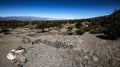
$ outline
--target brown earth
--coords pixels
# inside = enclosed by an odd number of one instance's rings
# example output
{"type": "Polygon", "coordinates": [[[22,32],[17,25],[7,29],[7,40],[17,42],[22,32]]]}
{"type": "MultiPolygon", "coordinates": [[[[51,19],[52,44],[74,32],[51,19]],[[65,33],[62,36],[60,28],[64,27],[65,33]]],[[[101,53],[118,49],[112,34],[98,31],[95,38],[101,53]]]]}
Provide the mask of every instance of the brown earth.
{"type": "Polygon", "coordinates": [[[6,57],[7,53],[12,49],[16,48],[19,46],[21,46],[27,49],[26,56],[28,60],[24,67],[119,67],[120,65],[120,40],[106,40],[98,38],[97,38],[95,34],[89,34],[88,32],[82,35],[69,35],[53,34],[53,33],[51,34],[47,32],[43,33],[35,33],[39,30],[34,30],[26,29],[20,28],[22,29],[17,29],[12,31],[11,34],[5,35],[2,33],[0,33],[0,40],[1,38],[0,45],[0,67],[13,67],[9,60],[6,57]],[[28,37],[25,41],[23,43],[24,37],[28,37]],[[32,35],[27,35],[30,34],[32,35]]]}

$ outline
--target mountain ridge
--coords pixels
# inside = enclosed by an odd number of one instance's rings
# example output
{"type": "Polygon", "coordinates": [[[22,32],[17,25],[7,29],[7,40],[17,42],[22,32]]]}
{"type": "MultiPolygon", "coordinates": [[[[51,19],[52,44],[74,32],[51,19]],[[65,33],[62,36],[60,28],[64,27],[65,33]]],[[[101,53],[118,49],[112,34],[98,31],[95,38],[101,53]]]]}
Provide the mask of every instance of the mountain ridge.
{"type": "Polygon", "coordinates": [[[20,21],[34,21],[47,20],[55,20],[55,18],[42,17],[38,17],[30,16],[7,16],[5,17],[0,17],[0,21],[9,21],[13,20],[20,21]]]}

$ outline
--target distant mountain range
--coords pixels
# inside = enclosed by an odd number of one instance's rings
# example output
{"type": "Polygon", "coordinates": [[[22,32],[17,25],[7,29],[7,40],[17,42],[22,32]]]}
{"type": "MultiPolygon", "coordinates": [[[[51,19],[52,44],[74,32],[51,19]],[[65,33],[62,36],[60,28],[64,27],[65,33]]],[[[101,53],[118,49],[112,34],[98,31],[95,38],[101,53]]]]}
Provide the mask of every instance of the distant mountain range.
{"type": "Polygon", "coordinates": [[[44,17],[38,17],[26,16],[10,16],[8,17],[0,17],[0,21],[9,21],[13,20],[20,21],[33,21],[46,20],[56,20],[58,19],[44,17]]]}

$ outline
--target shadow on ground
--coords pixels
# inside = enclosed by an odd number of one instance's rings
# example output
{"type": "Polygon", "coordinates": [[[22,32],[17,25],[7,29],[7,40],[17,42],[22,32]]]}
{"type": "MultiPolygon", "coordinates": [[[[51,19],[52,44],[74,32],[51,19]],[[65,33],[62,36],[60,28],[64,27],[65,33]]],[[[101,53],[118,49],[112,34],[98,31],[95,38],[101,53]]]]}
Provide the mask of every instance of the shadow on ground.
{"type": "Polygon", "coordinates": [[[95,36],[99,38],[101,39],[110,40],[117,40],[117,38],[106,35],[102,34],[100,35],[95,36]]]}

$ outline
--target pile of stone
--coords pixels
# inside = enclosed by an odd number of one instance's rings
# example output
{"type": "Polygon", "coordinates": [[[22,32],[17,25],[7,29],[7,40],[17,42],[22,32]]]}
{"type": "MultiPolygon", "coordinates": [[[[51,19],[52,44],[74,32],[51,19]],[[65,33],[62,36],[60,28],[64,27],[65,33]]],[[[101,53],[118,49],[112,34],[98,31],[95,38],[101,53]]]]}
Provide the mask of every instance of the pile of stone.
{"type": "Polygon", "coordinates": [[[37,44],[41,43],[46,44],[52,46],[56,48],[68,48],[72,49],[75,45],[77,42],[77,38],[79,37],[68,37],[70,38],[66,37],[61,37],[63,38],[59,37],[55,37],[51,38],[42,38],[30,40],[32,41],[32,44],[37,44]]]}
{"type": "Polygon", "coordinates": [[[7,55],[7,59],[10,60],[11,64],[15,67],[24,67],[22,66],[26,63],[27,59],[24,54],[25,53],[25,49],[21,47],[16,48],[18,49],[12,49],[7,55]]]}
{"type": "Polygon", "coordinates": [[[23,43],[28,43],[32,42],[32,41],[31,37],[27,36],[25,37],[23,37],[23,43]]]}
{"type": "Polygon", "coordinates": [[[36,44],[41,43],[46,44],[52,46],[54,46],[56,48],[73,48],[73,45],[70,44],[64,41],[58,40],[46,40],[38,39],[34,41],[33,40],[32,44],[36,44]]]}

